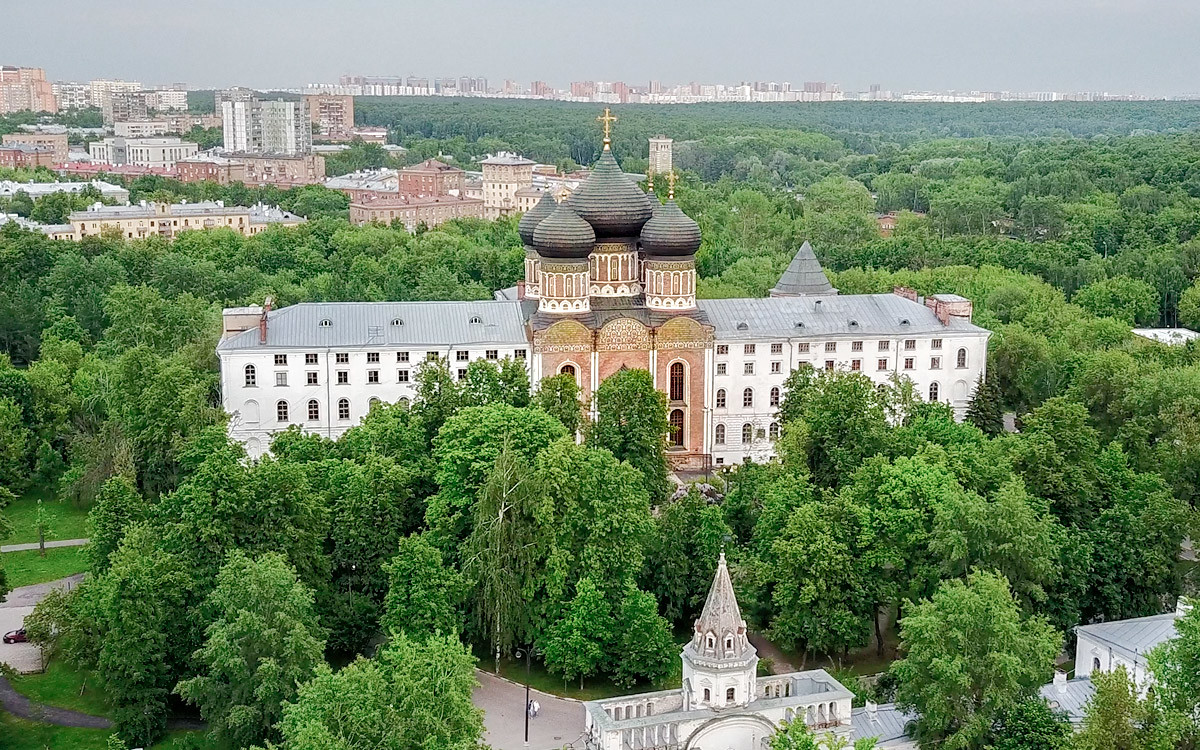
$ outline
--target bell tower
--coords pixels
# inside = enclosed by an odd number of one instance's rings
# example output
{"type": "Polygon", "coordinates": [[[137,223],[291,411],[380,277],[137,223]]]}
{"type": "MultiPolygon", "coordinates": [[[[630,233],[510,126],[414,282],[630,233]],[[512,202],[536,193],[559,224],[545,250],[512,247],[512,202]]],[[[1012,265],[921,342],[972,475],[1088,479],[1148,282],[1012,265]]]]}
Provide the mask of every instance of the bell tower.
{"type": "Polygon", "coordinates": [[[701,617],[695,623],[693,637],[682,651],[684,710],[745,706],[755,699],[758,657],[756,650],[747,637],[747,626],[736,600],[723,550],[701,617]]]}

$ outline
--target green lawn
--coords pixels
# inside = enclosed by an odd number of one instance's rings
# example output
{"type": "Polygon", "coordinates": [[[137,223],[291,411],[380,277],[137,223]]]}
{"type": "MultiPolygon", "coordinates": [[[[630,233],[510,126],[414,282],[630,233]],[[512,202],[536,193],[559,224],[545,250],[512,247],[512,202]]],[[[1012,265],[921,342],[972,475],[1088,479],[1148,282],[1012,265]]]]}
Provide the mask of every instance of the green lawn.
{"type": "Polygon", "coordinates": [[[77,507],[69,501],[57,500],[53,491],[46,488],[38,488],[28,491],[0,512],[9,520],[12,526],[12,535],[0,542],[6,545],[39,541],[35,526],[37,502],[40,499],[51,532],[46,539],[72,539],[86,537],[86,520],[88,508],[77,507]]]}
{"type": "MultiPolygon", "coordinates": [[[[60,727],[20,720],[0,710],[0,750],[105,750],[111,731],[60,727]]],[[[191,732],[171,732],[161,741],[152,746],[151,750],[217,750],[217,746],[206,739],[203,733],[191,732]]]]}
{"type": "Polygon", "coordinates": [[[4,553],[0,554],[0,565],[6,573],[8,585],[13,588],[54,580],[86,571],[87,563],[84,553],[84,547],[47,548],[45,557],[41,557],[38,550],[4,553]]]}
{"type": "MultiPolygon", "coordinates": [[[[531,665],[528,681],[534,689],[551,694],[584,701],[597,700],[642,692],[676,689],[681,683],[681,661],[673,658],[671,670],[667,676],[651,683],[640,683],[632,687],[621,687],[603,677],[586,678],[582,691],[577,680],[566,683],[560,678],[547,672],[543,664],[535,659],[531,665]]],[[[505,658],[500,664],[500,676],[523,685],[526,681],[525,661],[505,658]]],[[[479,656],[478,668],[492,673],[495,665],[493,657],[479,656]]]]}
{"type": "Polygon", "coordinates": [[[15,689],[32,700],[40,703],[74,710],[94,715],[108,715],[109,707],[102,691],[100,680],[90,671],[77,669],[61,659],[53,659],[44,674],[19,675],[11,680],[15,689]]]}

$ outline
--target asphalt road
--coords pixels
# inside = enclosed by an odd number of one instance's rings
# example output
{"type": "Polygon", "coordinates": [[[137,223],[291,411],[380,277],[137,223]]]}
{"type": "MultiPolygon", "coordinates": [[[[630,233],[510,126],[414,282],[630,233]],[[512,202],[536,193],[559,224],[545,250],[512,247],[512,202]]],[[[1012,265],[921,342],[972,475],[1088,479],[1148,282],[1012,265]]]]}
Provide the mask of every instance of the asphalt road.
{"type": "Polygon", "coordinates": [[[540,702],[540,713],[529,721],[530,742],[527,747],[524,743],[524,725],[525,687],[499,678],[491,673],[477,670],[476,675],[480,683],[473,696],[474,703],[485,711],[484,721],[486,730],[484,741],[495,750],[521,750],[526,747],[532,750],[557,750],[572,742],[575,748],[582,748],[580,740],[584,726],[584,711],[582,703],[553,696],[535,690],[531,691],[531,698],[540,702]]]}

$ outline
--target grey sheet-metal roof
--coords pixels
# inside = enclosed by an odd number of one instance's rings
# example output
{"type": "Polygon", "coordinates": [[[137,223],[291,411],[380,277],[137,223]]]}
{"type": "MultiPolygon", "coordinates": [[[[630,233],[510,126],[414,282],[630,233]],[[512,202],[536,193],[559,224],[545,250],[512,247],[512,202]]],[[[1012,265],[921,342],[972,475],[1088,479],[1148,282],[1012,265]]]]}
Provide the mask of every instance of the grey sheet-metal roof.
{"type": "Polygon", "coordinates": [[[715,339],[734,339],[836,336],[895,336],[929,334],[947,332],[987,334],[986,330],[961,318],[952,317],[944,327],[933,311],[923,305],[893,294],[831,295],[811,297],[788,297],[698,300],[697,304],[715,328],[715,339]]]}
{"type": "Polygon", "coordinates": [[[824,272],[809,242],[805,240],[771,292],[774,295],[796,296],[801,295],[824,295],[836,293],[824,272]]]}
{"type": "Polygon", "coordinates": [[[1077,626],[1076,633],[1124,651],[1126,656],[1131,658],[1138,655],[1145,656],[1148,651],[1165,641],[1174,638],[1176,634],[1176,612],[1158,615],[1108,622],[1077,626]]]}
{"type": "Polygon", "coordinates": [[[1082,721],[1087,703],[1095,693],[1094,685],[1088,677],[1069,680],[1057,685],[1053,683],[1047,684],[1040,688],[1040,695],[1056,710],[1063,711],[1074,724],[1082,721]]]}
{"type": "Polygon", "coordinates": [[[520,303],[504,301],[448,301],[444,302],[376,302],[300,303],[269,312],[267,344],[260,344],[258,327],[245,331],[220,343],[217,350],[223,351],[265,348],[301,348],[395,346],[445,346],[488,343],[522,345],[528,341],[520,303]],[[325,320],[330,321],[328,326],[319,325],[325,320]]]}
{"type": "Polygon", "coordinates": [[[877,738],[877,747],[887,747],[889,743],[903,744],[910,741],[904,731],[907,724],[916,719],[916,715],[901,710],[894,704],[880,704],[873,713],[865,708],[854,708],[851,713],[852,741],[867,738],[877,738]]]}

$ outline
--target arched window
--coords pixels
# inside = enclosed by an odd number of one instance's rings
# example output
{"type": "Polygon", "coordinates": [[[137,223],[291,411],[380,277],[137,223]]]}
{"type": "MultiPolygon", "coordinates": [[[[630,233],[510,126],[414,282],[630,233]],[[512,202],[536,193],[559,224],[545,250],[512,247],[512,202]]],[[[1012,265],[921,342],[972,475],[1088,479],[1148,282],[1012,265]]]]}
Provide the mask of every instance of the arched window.
{"type": "Polygon", "coordinates": [[[707,702],[711,700],[711,693],[709,688],[704,688],[703,694],[704,696],[703,701],[707,702]]]}
{"type": "Polygon", "coordinates": [[[248,400],[244,405],[242,411],[242,415],[246,422],[251,423],[257,423],[259,420],[259,406],[257,401],[253,400],[248,400]]]}
{"type": "Polygon", "coordinates": [[[735,701],[735,688],[729,687],[726,691],[726,701],[731,702],[735,701]]]}
{"type": "Polygon", "coordinates": [[[724,445],[726,441],[726,428],[724,424],[718,424],[715,428],[715,443],[719,445],[724,445]]]}
{"type": "Polygon", "coordinates": [[[320,410],[319,401],[312,399],[308,401],[307,407],[308,419],[311,421],[319,421],[320,417],[320,410]]]}
{"type": "Polygon", "coordinates": [[[671,445],[681,447],[684,445],[684,412],[680,409],[675,409],[669,414],[670,436],[670,441],[671,445]]]}
{"type": "Polygon", "coordinates": [[[773,441],[778,440],[780,433],[780,426],[778,422],[772,422],[769,426],[769,438],[773,441]]]}
{"type": "Polygon", "coordinates": [[[706,638],[706,648],[711,649],[715,648],[715,639],[713,635],[709,634],[706,638]]]}
{"type": "Polygon", "coordinates": [[[780,403],[781,393],[781,389],[778,387],[773,387],[770,392],[770,406],[774,407],[778,407],[780,403]]]}
{"type": "Polygon", "coordinates": [[[1092,661],[1092,671],[1101,671],[1101,662],[1099,657],[1094,657],[1092,661]]]}
{"type": "Polygon", "coordinates": [[[754,397],[752,388],[745,388],[743,394],[743,406],[748,408],[753,407],[754,397]]]}
{"type": "Polygon", "coordinates": [[[936,382],[930,384],[929,391],[929,397],[928,399],[930,403],[937,402],[939,398],[939,384],[936,382]]]}
{"type": "Polygon", "coordinates": [[[289,411],[288,402],[281,400],[277,402],[276,408],[277,416],[277,421],[285,423],[289,421],[289,411]]]}
{"type": "Polygon", "coordinates": [[[244,383],[246,387],[256,387],[256,367],[252,364],[247,364],[244,369],[244,383]]]}
{"type": "Polygon", "coordinates": [[[380,403],[380,399],[376,397],[372,397],[369,399],[368,406],[369,410],[373,409],[377,405],[380,403]]]}
{"type": "Polygon", "coordinates": [[[331,327],[333,322],[329,319],[324,319],[319,322],[319,327],[331,327]]]}
{"type": "Polygon", "coordinates": [[[965,369],[967,366],[967,352],[966,348],[960,348],[957,353],[956,367],[960,369],[965,369]]]}
{"type": "Polygon", "coordinates": [[[684,365],[680,362],[675,362],[670,367],[670,391],[669,396],[671,401],[682,401],[684,398],[684,365]]]}
{"type": "Polygon", "coordinates": [[[571,364],[565,364],[560,367],[559,374],[568,374],[573,378],[577,378],[576,372],[576,368],[571,364]]]}
{"type": "Polygon", "coordinates": [[[742,444],[750,444],[753,436],[753,426],[749,423],[745,423],[742,428],[742,444]]]}
{"type": "Polygon", "coordinates": [[[350,417],[350,401],[346,398],[340,398],[337,405],[338,409],[338,418],[342,420],[348,420],[350,417]]]}
{"type": "Polygon", "coordinates": [[[406,408],[410,406],[410,399],[406,398],[407,397],[402,397],[396,402],[400,405],[406,408]]]}
{"type": "Polygon", "coordinates": [[[715,402],[715,408],[726,408],[726,393],[725,389],[718,389],[716,393],[715,402]]]}

